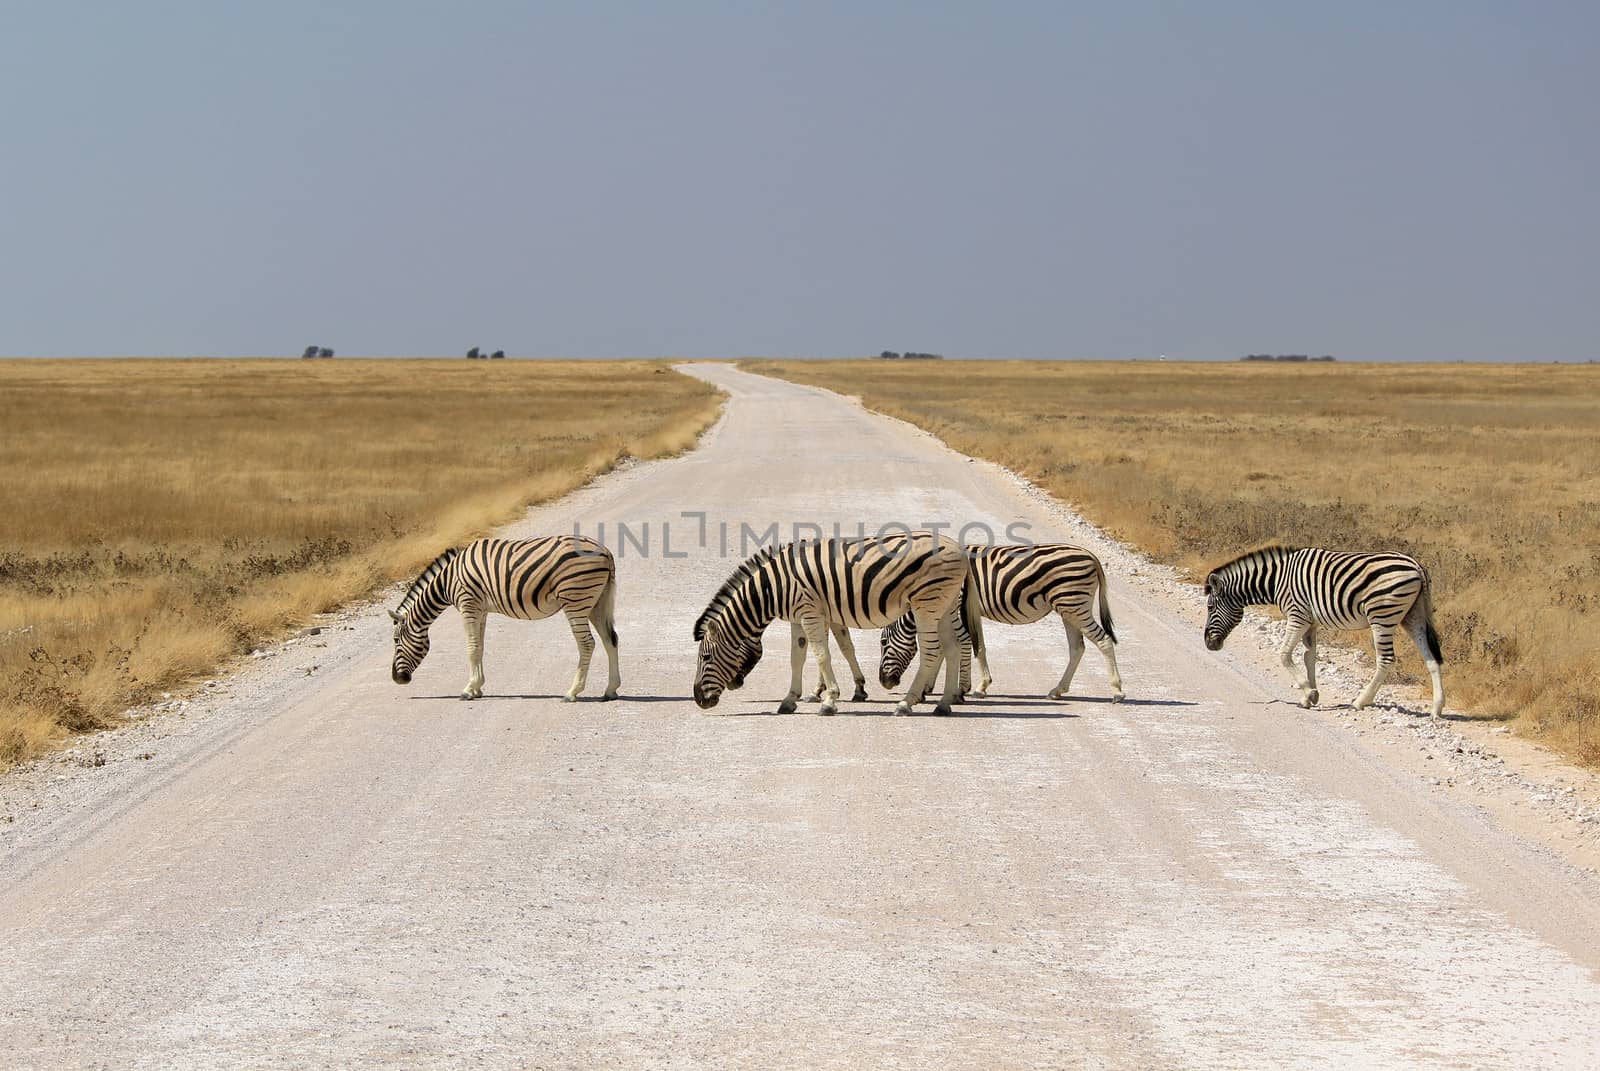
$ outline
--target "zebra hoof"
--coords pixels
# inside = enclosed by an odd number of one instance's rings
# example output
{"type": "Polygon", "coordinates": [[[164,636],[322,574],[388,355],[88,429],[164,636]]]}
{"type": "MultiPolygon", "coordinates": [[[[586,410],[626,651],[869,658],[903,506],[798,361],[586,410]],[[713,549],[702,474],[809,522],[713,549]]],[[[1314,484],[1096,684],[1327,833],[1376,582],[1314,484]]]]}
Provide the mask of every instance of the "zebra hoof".
{"type": "Polygon", "coordinates": [[[471,701],[481,697],[481,692],[477,693],[468,690],[461,693],[460,698],[464,701],[471,701]]]}
{"type": "Polygon", "coordinates": [[[948,704],[940,704],[935,707],[933,712],[935,716],[953,716],[953,708],[948,704]]]}
{"type": "Polygon", "coordinates": [[[1319,691],[1314,689],[1305,694],[1304,704],[1307,709],[1315,707],[1319,701],[1319,691]]]}
{"type": "Polygon", "coordinates": [[[858,684],[852,697],[852,701],[857,702],[863,702],[868,700],[868,694],[864,686],[858,684]]]}
{"type": "Polygon", "coordinates": [[[1122,692],[1117,692],[1112,695],[1112,703],[1120,703],[1124,702],[1125,697],[1122,692]]]}
{"type": "Polygon", "coordinates": [[[912,705],[904,700],[896,704],[894,711],[895,716],[906,716],[912,713],[912,705]]]}
{"type": "Polygon", "coordinates": [[[608,691],[600,697],[600,701],[605,702],[615,701],[618,697],[618,692],[613,690],[614,691],[608,691]]]}
{"type": "Polygon", "coordinates": [[[820,693],[813,693],[802,696],[799,701],[807,703],[818,702],[821,698],[820,693]]]}
{"type": "Polygon", "coordinates": [[[782,715],[791,714],[795,712],[797,708],[797,703],[791,700],[783,700],[777,709],[776,713],[782,715]]]}
{"type": "Polygon", "coordinates": [[[837,714],[837,707],[831,701],[822,703],[818,713],[823,716],[831,716],[837,714]]]}
{"type": "Polygon", "coordinates": [[[563,696],[563,702],[568,703],[575,703],[577,700],[577,695],[570,693],[563,696]]]}

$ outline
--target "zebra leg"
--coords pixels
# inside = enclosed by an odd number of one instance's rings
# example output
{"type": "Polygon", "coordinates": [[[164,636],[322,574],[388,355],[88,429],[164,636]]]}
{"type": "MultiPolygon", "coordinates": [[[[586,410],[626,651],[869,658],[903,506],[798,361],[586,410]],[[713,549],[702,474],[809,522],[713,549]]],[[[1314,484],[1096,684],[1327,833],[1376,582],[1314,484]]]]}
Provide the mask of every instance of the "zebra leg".
{"type": "Polygon", "coordinates": [[[585,686],[595,644],[594,639],[587,614],[570,609],[565,612],[578,649],[578,661],[576,673],[570,688],[564,697],[564,702],[575,702],[585,686]]]}
{"type": "Polygon", "coordinates": [[[470,673],[469,679],[460,696],[465,700],[473,700],[483,696],[484,675],[482,657],[487,615],[473,603],[459,606],[465,630],[470,673]]]}
{"type": "Polygon", "coordinates": [[[1069,646],[1069,662],[1057,686],[1047,694],[1047,698],[1054,699],[1064,698],[1067,694],[1074,676],[1085,650],[1083,634],[1079,627],[1062,614],[1062,622],[1066,632],[1069,646]]]}
{"type": "Polygon", "coordinates": [[[1112,698],[1114,702],[1123,702],[1125,695],[1115,652],[1115,643],[1107,636],[1095,641],[1097,647],[1107,662],[1108,681],[1112,690],[1112,698]]]}
{"type": "Polygon", "coordinates": [[[987,661],[986,652],[986,645],[983,641],[981,624],[975,621],[976,633],[968,633],[972,648],[972,658],[976,663],[978,674],[978,687],[970,693],[973,697],[980,698],[986,697],[993,680],[987,661]]]}
{"type": "MultiPolygon", "coordinates": [[[[905,697],[905,701],[914,706],[925,701],[927,696],[927,692],[930,685],[924,685],[920,690],[914,693],[908,690],[905,697]]],[[[919,663],[918,677],[920,675],[920,661],[919,663]]]]}
{"type": "Polygon", "coordinates": [[[1316,678],[1317,649],[1316,642],[1316,627],[1307,630],[1304,640],[1305,645],[1304,660],[1306,679],[1310,689],[1308,696],[1310,704],[1314,705],[1318,703],[1320,698],[1316,678]]]}
{"type": "Polygon", "coordinates": [[[818,691],[822,698],[819,713],[826,716],[837,714],[837,702],[840,692],[833,669],[829,644],[829,625],[824,619],[813,619],[805,622],[803,626],[809,643],[812,647],[823,685],[818,691]]]}
{"type": "Polygon", "coordinates": [[[914,705],[923,701],[938,673],[939,661],[942,653],[939,647],[939,620],[924,612],[917,611],[914,618],[917,632],[919,662],[917,670],[904,696],[894,709],[897,716],[910,714],[914,705]]]}
{"type": "Polygon", "coordinates": [[[617,699],[620,686],[620,671],[617,635],[615,629],[614,598],[614,582],[608,584],[595,608],[590,611],[590,618],[599,634],[600,643],[607,657],[608,672],[606,689],[601,698],[603,702],[617,699]]]}
{"type": "Polygon", "coordinates": [[[777,710],[777,714],[791,714],[797,709],[798,698],[802,689],[805,660],[805,647],[806,641],[800,621],[791,621],[791,683],[789,691],[781,702],[777,710]]]}
{"type": "Polygon", "coordinates": [[[608,666],[607,685],[601,701],[612,701],[618,697],[620,686],[620,672],[618,648],[613,627],[609,622],[601,622],[599,626],[599,641],[606,654],[608,666]]]}
{"type": "MultiPolygon", "coordinates": [[[[847,629],[841,626],[830,624],[829,629],[858,679],[858,691],[861,690],[859,667],[855,659],[853,646],[847,629]]],[[[826,684],[819,669],[816,688],[811,692],[801,698],[801,702],[810,702],[819,701],[826,692],[826,684]]],[[[838,700],[840,693],[836,688],[830,696],[834,701],[838,700]]]]}
{"type": "Polygon", "coordinates": [[[944,663],[944,691],[941,700],[934,710],[935,715],[951,716],[959,685],[961,654],[962,646],[957,637],[955,626],[955,614],[959,612],[957,608],[953,608],[939,619],[937,633],[940,654],[944,663]]]}
{"type": "Polygon", "coordinates": [[[1372,631],[1375,661],[1375,670],[1373,678],[1357,699],[1354,705],[1356,709],[1362,709],[1371,705],[1377,692],[1390,672],[1394,661],[1393,638],[1393,626],[1373,623],[1371,627],[1372,631]]]}
{"type": "Polygon", "coordinates": [[[849,629],[842,626],[833,628],[833,635],[838,643],[839,647],[851,670],[854,683],[854,690],[852,701],[859,702],[866,701],[868,697],[865,685],[865,677],[858,661],[849,629]]]}
{"type": "MultiPolygon", "coordinates": [[[[926,701],[927,693],[933,686],[937,678],[937,669],[931,678],[922,682],[920,688],[914,691],[909,688],[904,698],[912,707],[926,701]]],[[[913,675],[912,683],[916,684],[922,677],[922,669],[923,665],[922,652],[926,649],[920,635],[917,643],[918,663],[918,671],[913,675]]]]}
{"type": "Polygon", "coordinates": [[[1084,636],[1097,647],[1106,662],[1108,679],[1114,702],[1122,702],[1125,696],[1115,652],[1115,642],[1102,625],[1092,614],[1090,606],[1086,603],[1080,608],[1081,618],[1079,627],[1084,636]]]}
{"type": "Polygon", "coordinates": [[[820,701],[826,692],[826,685],[824,681],[819,666],[817,677],[817,682],[814,689],[800,698],[800,702],[816,702],[820,701]]]}
{"type": "Polygon", "coordinates": [[[1300,618],[1291,612],[1286,618],[1286,636],[1280,651],[1280,661],[1300,692],[1302,705],[1308,709],[1315,705],[1317,698],[1311,685],[1303,679],[1295,658],[1296,649],[1304,636],[1310,631],[1312,624],[1300,618]]]}
{"type": "Polygon", "coordinates": [[[1441,716],[1444,706],[1444,693],[1442,683],[1440,660],[1433,654],[1433,645],[1429,640],[1427,632],[1427,615],[1420,598],[1408,613],[1402,623],[1422,656],[1431,677],[1433,689],[1431,717],[1436,719],[1441,716]]]}
{"type": "Polygon", "coordinates": [[[974,657],[974,650],[970,643],[962,642],[958,636],[957,642],[961,649],[959,683],[957,693],[959,702],[964,702],[973,691],[972,686],[972,665],[974,657]]]}

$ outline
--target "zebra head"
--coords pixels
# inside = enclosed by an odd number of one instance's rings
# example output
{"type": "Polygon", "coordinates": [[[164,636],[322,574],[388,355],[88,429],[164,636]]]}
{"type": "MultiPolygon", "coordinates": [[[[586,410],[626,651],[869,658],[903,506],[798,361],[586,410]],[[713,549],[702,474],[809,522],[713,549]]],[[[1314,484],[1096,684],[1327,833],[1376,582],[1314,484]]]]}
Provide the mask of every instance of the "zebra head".
{"type": "Polygon", "coordinates": [[[879,672],[880,684],[887,689],[894,689],[898,686],[906,669],[915,657],[918,649],[917,634],[913,615],[908,613],[883,628],[880,635],[881,650],[879,672]]]}
{"type": "Polygon", "coordinates": [[[1204,631],[1204,642],[1207,649],[1213,651],[1220,650],[1229,634],[1241,622],[1246,602],[1245,598],[1233,588],[1230,575],[1218,569],[1207,576],[1203,590],[1207,597],[1207,616],[1204,631]]]}
{"type": "Polygon", "coordinates": [[[739,636],[720,619],[703,617],[695,624],[694,637],[699,643],[696,674],[693,687],[693,699],[702,710],[715,707],[724,690],[735,690],[743,685],[746,677],[762,657],[763,650],[760,636],[739,636]]]}
{"type": "Polygon", "coordinates": [[[394,655],[391,674],[395,683],[405,685],[410,683],[413,673],[425,658],[429,650],[429,636],[426,628],[418,629],[412,622],[410,613],[390,611],[390,616],[395,624],[393,635],[394,655]]]}

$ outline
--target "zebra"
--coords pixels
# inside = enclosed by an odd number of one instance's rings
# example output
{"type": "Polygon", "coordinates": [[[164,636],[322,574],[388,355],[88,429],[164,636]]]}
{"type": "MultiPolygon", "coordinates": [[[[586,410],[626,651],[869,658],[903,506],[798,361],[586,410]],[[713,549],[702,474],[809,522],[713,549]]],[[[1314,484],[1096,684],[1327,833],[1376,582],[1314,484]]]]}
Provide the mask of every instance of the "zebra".
{"type": "Polygon", "coordinates": [[[1314,707],[1320,699],[1315,677],[1317,628],[1371,629],[1376,663],[1374,675],[1354,704],[1357,710],[1369,706],[1394,664],[1394,628],[1403,626],[1421,653],[1433,683],[1432,717],[1437,720],[1445,706],[1441,674],[1443,658],[1433,620],[1429,580],[1425,570],[1414,558],[1396,553],[1356,553],[1269,545],[1241,555],[1209,572],[1203,589],[1208,598],[1204,643],[1210,651],[1220,650],[1228,634],[1240,623],[1246,605],[1274,604],[1284,613],[1287,633],[1280,651],[1281,662],[1301,692],[1304,707],[1314,707]],[[1294,650],[1305,639],[1304,677],[1295,666],[1294,650]]]}
{"type": "Polygon", "coordinates": [[[563,611],[578,646],[577,672],[564,700],[572,703],[584,689],[595,644],[590,624],[597,626],[608,661],[608,683],[601,700],[615,700],[621,683],[614,620],[615,572],[612,554],[593,539],[574,535],[515,540],[488,537],[442,553],[411,583],[398,609],[389,612],[394,622],[392,680],[405,686],[429,651],[428,629],[447,606],[456,605],[465,626],[471,676],[460,697],[467,701],[483,696],[482,647],[488,613],[497,613],[523,620],[541,620],[563,611]]]}
{"type": "MultiPolygon", "coordinates": [[[[961,598],[976,605],[979,613],[963,612],[957,622],[970,630],[971,651],[981,677],[973,696],[984,697],[992,683],[980,618],[1018,625],[1035,623],[1053,613],[1059,616],[1068,637],[1069,659],[1065,672],[1047,698],[1065,698],[1084,652],[1084,636],[1094,643],[1106,660],[1113,701],[1123,701],[1124,691],[1115,654],[1116,638],[1107,597],[1107,584],[1102,564],[1091,551],[1067,544],[967,545],[970,578],[961,598]],[[1099,620],[1092,613],[1098,594],[1099,620]]],[[[887,688],[895,687],[917,648],[917,636],[909,621],[903,617],[883,629],[881,636],[880,682],[887,688]]],[[[963,671],[968,664],[963,650],[963,671]]]]}
{"type": "Polygon", "coordinates": [[[839,692],[828,650],[829,633],[839,629],[880,627],[908,612],[912,613],[924,653],[912,690],[896,707],[896,714],[910,714],[913,694],[919,700],[936,674],[941,655],[947,661],[946,688],[935,714],[950,714],[959,652],[953,621],[968,565],[954,542],[924,530],[864,539],[807,540],[768,547],[740,565],[719,590],[694,625],[693,635],[699,646],[693,697],[702,710],[715,706],[724,690],[739,687],[762,656],[762,632],[778,616],[790,621],[791,685],[777,713],[793,713],[800,695],[807,644],[812,647],[823,681],[821,714],[834,715],[839,692]]]}

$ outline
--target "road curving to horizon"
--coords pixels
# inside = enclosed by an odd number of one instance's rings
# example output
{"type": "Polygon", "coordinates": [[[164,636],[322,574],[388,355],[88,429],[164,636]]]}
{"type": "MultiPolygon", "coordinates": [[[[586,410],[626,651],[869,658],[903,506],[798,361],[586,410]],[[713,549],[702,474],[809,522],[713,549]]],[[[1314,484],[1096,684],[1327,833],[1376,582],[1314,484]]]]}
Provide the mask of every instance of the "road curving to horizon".
{"type": "Polygon", "coordinates": [[[1141,579],[1128,557],[1004,474],[839,396],[709,363],[685,367],[729,392],[726,415],[691,455],[619,471],[505,529],[510,536],[582,530],[617,550],[623,685],[619,702],[561,703],[575,654],[564,622],[489,622],[484,700],[456,699],[467,672],[459,618],[447,612],[410,689],[390,684],[388,621],[377,604],[227,680],[190,718],[163,714],[99,768],[23,777],[0,794],[16,821],[0,829],[0,1065],[7,1068],[1184,1067],[1592,1067],[1600,1047],[1600,889],[1595,880],[1327,721],[1286,704],[1287,681],[1258,657],[1204,651],[1193,615],[1141,579]],[[978,523],[1087,544],[1106,560],[1127,702],[1111,704],[1098,652],[1088,650],[1068,701],[1044,701],[1066,658],[1059,626],[989,627],[995,693],[948,718],[898,717],[875,679],[876,636],[856,634],[872,697],[831,717],[771,715],[787,684],[786,626],[778,622],[747,685],[704,714],[690,701],[694,619],[739,558],[741,527],[924,525],[978,523]]]}

